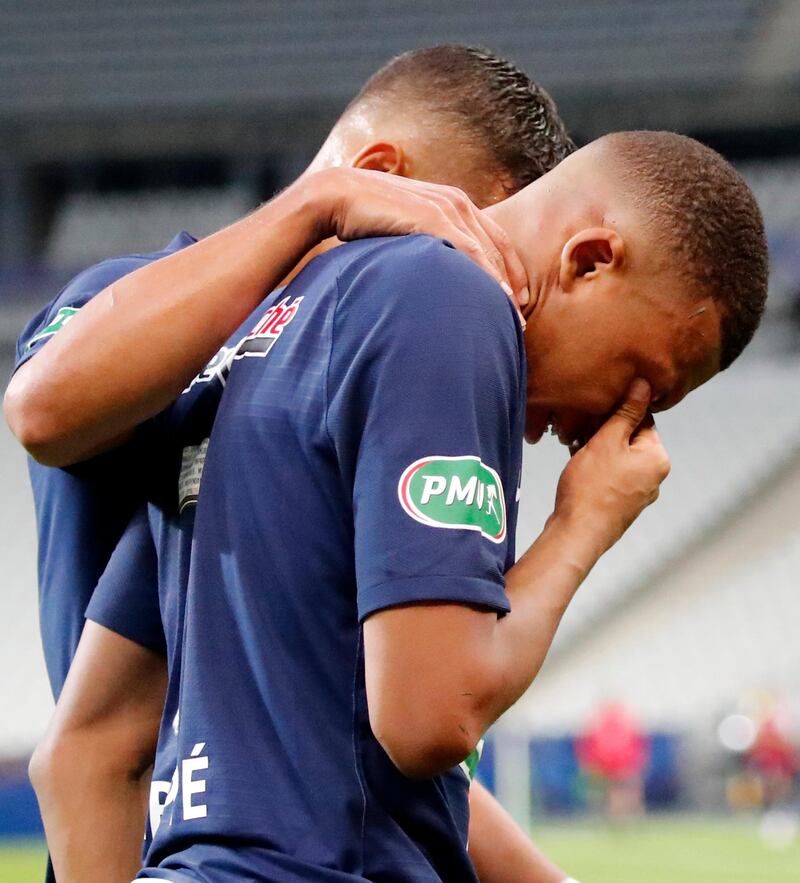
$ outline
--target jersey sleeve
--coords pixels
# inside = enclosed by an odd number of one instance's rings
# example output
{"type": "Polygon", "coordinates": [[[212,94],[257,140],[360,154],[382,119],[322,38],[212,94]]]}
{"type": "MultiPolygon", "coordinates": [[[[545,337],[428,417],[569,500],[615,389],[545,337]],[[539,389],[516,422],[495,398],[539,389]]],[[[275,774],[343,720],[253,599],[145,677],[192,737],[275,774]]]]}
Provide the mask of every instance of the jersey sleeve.
{"type": "Polygon", "coordinates": [[[55,299],[41,309],[26,326],[17,340],[14,371],[27,361],[71,320],[81,308],[109,285],[141,266],[144,261],[139,255],[123,258],[116,258],[104,261],[83,271],[66,285],[55,299]]]}
{"type": "Polygon", "coordinates": [[[379,248],[346,278],[341,277],[328,380],[328,428],[342,472],[352,483],[358,612],[361,619],[383,608],[409,603],[456,602],[505,613],[509,608],[503,575],[513,559],[509,537],[509,512],[516,504],[521,437],[519,415],[524,368],[519,327],[511,305],[497,284],[467,259],[439,240],[416,236],[401,244],[379,248]]]}
{"type": "Polygon", "coordinates": [[[86,611],[86,618],[101,625],[142,646],[166,656],[166,645],[159,604],[157,554],[148,518],[146,505],[142,505],[134,514],[117,545],[95,589],[86,611]]]}

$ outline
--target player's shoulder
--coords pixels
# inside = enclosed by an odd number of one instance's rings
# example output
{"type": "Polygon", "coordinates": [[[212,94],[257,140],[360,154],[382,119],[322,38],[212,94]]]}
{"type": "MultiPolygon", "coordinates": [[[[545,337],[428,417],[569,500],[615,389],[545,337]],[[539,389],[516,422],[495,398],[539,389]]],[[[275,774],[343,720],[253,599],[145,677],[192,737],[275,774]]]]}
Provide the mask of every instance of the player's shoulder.
{"type": "Polygon", "coordinates": [[[382,237],[342,246],[338,271],[340,299],[358,302],[373,311],[401,314],[409,314],[420,311],[430,315],[431,311],[450,310],[468,323],[470,315],[479,314],[481,322],[514,328],[516,322],[513,310],[505,294],[496,281],[470,259],[444,240],[425,235],[382,237]]]}
{"type": "Polygon", "coordinates": [[[83,270],[66,283],[56,296],[41,308],[26,325],[17,341],[18,358],[29,352],[34,344],[55,334],[82,307],[108,286],[142,266],[164,257],[197,241],[189,234],[182,231],[172,239],[168,245],[158,251],[110,257],[94,264],[83,270]]]}
{"type": "Polygon", "coordinates": [[[459,355],[465,371],[473,371],[478,366],[489,373],[495,365],[498,372],[518,375],[525,355],[520,326],[511,302],[495,280],[466,257],[441,240],[426,236],[410,236],[375,240],[339,258],[338,296],[332,334],[334,361],[342,360],[345,365],[358,353],[382,361],[396,358],[419,367],[421,377],[446,353],[459,355]]]}

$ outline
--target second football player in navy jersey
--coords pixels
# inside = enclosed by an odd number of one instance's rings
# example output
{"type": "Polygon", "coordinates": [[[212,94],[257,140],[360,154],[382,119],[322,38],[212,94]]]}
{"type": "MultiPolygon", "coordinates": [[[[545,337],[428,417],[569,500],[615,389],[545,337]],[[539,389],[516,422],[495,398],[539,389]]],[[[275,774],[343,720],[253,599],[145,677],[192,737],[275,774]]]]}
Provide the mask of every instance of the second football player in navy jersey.
{"type": "MultiPolygon", "coordinates": [[[[141,431],[120,448],[65,469],[50,468],[30,459],[29,464],[37,520],[40,624],[47,668],[53,693],[58,698],[83,627],[84,612],[95,586],[137,506],[144,497],[150,474],[147,433],[141,431]]],[[[179,233],[167,247],[157,252],[110,259],[80,274],[28,324],[18,339],[15,372],[33,357],[72,320],[81,308],[109,285],[134,270],[186,247],[196,241],[186,233],[179,233]]]]}

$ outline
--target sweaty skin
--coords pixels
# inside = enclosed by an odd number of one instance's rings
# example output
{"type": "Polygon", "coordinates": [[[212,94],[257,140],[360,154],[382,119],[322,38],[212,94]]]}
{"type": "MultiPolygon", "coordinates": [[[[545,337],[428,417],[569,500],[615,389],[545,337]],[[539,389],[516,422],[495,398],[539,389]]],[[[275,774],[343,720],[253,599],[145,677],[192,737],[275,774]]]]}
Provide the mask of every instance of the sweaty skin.
{"type": "Polygon", "coordinates": [[[523,310],[527,323],[525,338],[528,363],[528,403],[525,440],[534,444],[550,424],[564,444],[584,443],[615,408],[636,376],[646,379],[652,388],[652,409],[655,413],[675,406],[687,394],[719,371],[720,312],[713,300],[688,288],[667,257],[648,238],[639,211],[623,201],[609,175],[598,175],[596,169],[608,165],[602,138],[565,159],[558,168],[507,200],[484,210],[506,231],[524,263],[533,297],[523,310]]]}

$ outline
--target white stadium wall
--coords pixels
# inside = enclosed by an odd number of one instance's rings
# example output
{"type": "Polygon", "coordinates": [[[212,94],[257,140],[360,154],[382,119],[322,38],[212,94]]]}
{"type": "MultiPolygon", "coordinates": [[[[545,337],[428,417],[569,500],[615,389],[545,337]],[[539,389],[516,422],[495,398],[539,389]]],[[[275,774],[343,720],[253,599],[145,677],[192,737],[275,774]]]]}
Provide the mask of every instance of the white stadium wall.
{"type": "MultiPolygon", "coordinates": [[[[24,452],[11,434],[4,420],[0,420],[0,758],[23,756],[29,752],[44,729],[52,709],[52,700],[46,676],[39,635],[36,578],[36,548],[34,514],[24,452]]],[[[6,345],[0,361],[0,376],[7,378],[13,365],[6,345]]]]}

